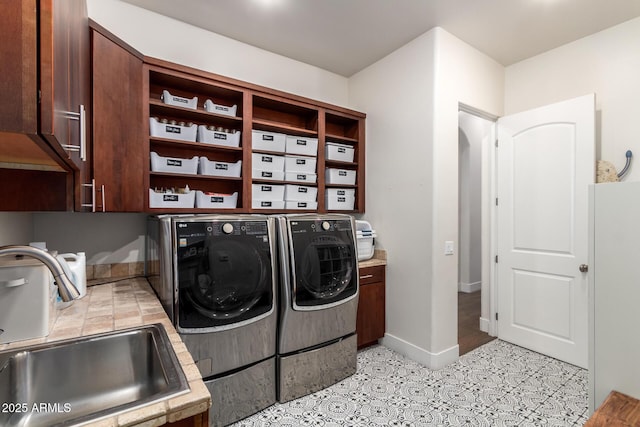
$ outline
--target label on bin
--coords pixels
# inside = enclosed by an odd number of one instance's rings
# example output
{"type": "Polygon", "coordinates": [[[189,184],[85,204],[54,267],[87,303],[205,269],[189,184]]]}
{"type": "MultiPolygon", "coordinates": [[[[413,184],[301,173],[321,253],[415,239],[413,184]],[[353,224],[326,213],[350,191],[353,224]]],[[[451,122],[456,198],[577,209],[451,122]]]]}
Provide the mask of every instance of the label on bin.
{"type": "Polygon", "coordinates": [[[306,180],[307,178],[306,174],[298,174],[297,177],[298,180],[306,180]]]}
{"type": "Polygon", "coordinates": [[[175,166],[179,167],[182,166],[182,161],[180,160],[171,159],[167,159],[167,166],[175,166]]]}
{"type": "Polygon", "coordinates": [[[180,127],[167,125],[165,128],[166,132],[169,133],[181,134],[181,129],[180,127]]]}
{"type": "Polygon", "coordinates": [[[346,195],[346,191],[344,190],[337,190],[337,194],[342,196],[345,195],[346,195]]]}
{"type": "Polygon", "coordinates": [[[298,139],[296,142],[297,145],[305,145],[305,146],[307,145],[307,141],[305,140],[298,139]]]}
{"type": "Polygon", "coordinates": [[[307,193],[308,191],[309,190],[305,187],[298,187],[298,192],[301,193],[307,193]]]}
{"type": "Polygon", "coordinates": [[[224,201],[224,197],[216,196],[212,196],[210,201],[212,202],[210,203],[223,203],[224,201]]]}
{"type": "Polygon", "coordinates": [[[217,105],[215,105],[215,110],[225,111],[226,112],[230,111],[230,107],[221,106],[217,105]]]}
{"type": "Polygon", "coordinates": [[[270,207],[272,206],[272,202],[270,201],[261,201],[261,207],[270,207]]]}
{"type": "Polygon", "coordinates": [[[344,202],[342,203],[346,202],[346,197],[338,197],[337,200],[339,202],[344,202]]]}
{"type": "Polygon", "coordinates": [[[179,200],[179,196],[177,195],[170,194],[166,194],[164,195],[163,196],[163,201],[168,202],[178,202],[179,200]]]}
{"type": "Polygon", "coordinates": [[[189,102],[189,100],[185,98],[174,96],[172,96],[172,100],[175,102],[179,102],[181,103],[188,104],[189,102]]]}
{"type": "Polygon", "coordinates": [[[261,191],[266,192],[271,192],[273,187],[272,186],[268,186],[265,185],[261,186],[261,191]]]}
{"type": "Polygon", "coordinates": [[[217,170],[228,170],[228,164],[226,164],[216,163],[215,168],[217,170]]]}
{"type": "Polygon", "coordinates": [[[265,141],[272,141],[274,140],[274,136],[273,135],[269,135],[263,134],[262,136],[262,140],[265,141]]]}
{"type": "Polygon", "coordinates": [[[297,207],[302,208],[307,207],[307,203],[305,202],[298,202],[297,207]]]}
{"type": "Polygon", "coordinates": [[[346,153],[346,148],[342,147],[338,147],[338,152],[341,153],[346,153]]]}
{"type": "Polygon", "coordinates": [[[268,178],[273,177],[273,173],[272,172],[265,171],[261,172],[261,174],[262,177],[266,177],[268,178]]]}
{"type": "Polygon", "coordinates": [[[214,139],[227,140],[227,135],[224,133],[215,132],[214,135],[214,139]]]}
{"type": "Polygon", "coordinates": [[[306,159],[297,159],[296,162],[297,165],[302,165],[306,164],[306,159]]]}
{"type": "Polygon", "coordinates": [[[339,170],[338,175],[341,176],[347,176],[347,171],[339,170]]]}
{"type": "Polygon", "coordinates": [[[262,158],[261,158],[263,162],[268,163],[272,163],[273,159],[273,157],[269,156],[262,156],[262,158]]]}

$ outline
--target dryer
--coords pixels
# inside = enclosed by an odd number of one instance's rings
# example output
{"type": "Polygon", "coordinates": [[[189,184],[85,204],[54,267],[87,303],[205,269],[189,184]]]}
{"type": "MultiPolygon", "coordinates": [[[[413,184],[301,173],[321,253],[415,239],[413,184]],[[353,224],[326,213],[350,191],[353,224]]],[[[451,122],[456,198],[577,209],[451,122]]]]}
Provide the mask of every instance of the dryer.
{"type": "Polygon", "coordinates": [[[346,215],[324,215],[309,214],[277,216],[280,268],[280,310],[278,328],[277,368],[278,376],[278,401],[285,402],[317,391],[335,383],[355,373],[357,365],[357,353],[356,323],[358,296],[358,266],[353,217],[346,215]]]}
{"type": "Polygon", "coordinates": [[[148,220],[147,259],[147,275],[176,329],[197,365],[212,396],[211,425],[218,426],[228,425],[263,409],[276,402],[276,351],[277,305],[274,224],[273,218],[256,215],[153,216],[148,220]]]}

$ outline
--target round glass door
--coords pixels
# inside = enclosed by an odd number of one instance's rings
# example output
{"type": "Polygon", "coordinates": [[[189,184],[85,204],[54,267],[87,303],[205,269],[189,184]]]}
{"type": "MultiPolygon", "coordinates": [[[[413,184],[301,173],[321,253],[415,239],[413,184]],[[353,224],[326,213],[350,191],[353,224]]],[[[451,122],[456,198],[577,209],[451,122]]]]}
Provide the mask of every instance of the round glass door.
{"type": "Polygon", "coordinates": [[[351,282],[353,274],[353,252],[351,246],[335,236],[323,235],[314,238],[306,248],[299,265],[299,281],[303,288],[316,298],[326,300],[341,294],[351,282]]]}

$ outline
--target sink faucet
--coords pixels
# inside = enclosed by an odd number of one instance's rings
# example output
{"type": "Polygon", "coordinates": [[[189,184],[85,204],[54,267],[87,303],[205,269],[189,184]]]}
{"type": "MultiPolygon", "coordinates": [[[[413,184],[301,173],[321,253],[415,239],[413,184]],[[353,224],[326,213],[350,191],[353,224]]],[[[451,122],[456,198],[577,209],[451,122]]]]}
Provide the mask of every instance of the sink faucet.
{"type": "Polygon", "coordinates": [[[68,277],[59,261],[47,251],[35,247],[29,246],[10,245],[0,247],[0,256],[11,255],[19,255],[33,258],[43,263],[52,273],[55,281],[58,286],[59,294],[63,301],[67,302],[76,299],[80,296],[79,292],[69,277],[68,277]]]}

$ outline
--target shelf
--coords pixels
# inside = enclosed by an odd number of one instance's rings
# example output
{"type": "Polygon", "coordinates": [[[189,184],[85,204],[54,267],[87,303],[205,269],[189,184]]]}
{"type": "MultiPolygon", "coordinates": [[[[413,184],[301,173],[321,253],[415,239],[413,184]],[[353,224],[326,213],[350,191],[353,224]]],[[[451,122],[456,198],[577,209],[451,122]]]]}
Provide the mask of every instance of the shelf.
{"type": "Polygon", "coordinates": [[[242,147],[232,147],[212,144],[197,142],[192,142],[177,140],[163,138],[153,137],[149,137],[151,145],[166,146],[173,148],[179,147],[186,148],[201,150],[221,151],[242,153],[243,150],[242,147]]]}
{"type": "Polygon", "coordinates": [[[334,142],[345,143],[351,145],[357,144],[358,140],[354,138],[326,133],[325,139],[329,142],[336,141],[334,142]]]}
{"type": "Polygon", "coordinates": [[[287,134],[304,136],[313,137],[317,138],[318,134],[317,131],[284,124],[267,120],[253,119],[253,129],[260,130],[278,132],[287,134]]]}
{"type": "Polygon", "coordinates": [[[196,174],[184,174],[161,172],[155,172],[151,171],[150,174],[153,178],[153,176],[168,178],[179,178],[193,180],[205,180],[209,181],[213,180],[232,181],[242,181],[242,177],[234,177],[216,176],[196,174]]]}
{"type": "Polygon", "coordinates": [[[326,183],[324,184],[325,188],[352,188],[357,189],[358,187],[358,185],[356,184],[352,185],[344,184],[330,184],[326,183]]]}
{"type": "Polygon", "coordinates": [[[346,162],[334,160],[325,160],[325,166],[328,167],[335,167],[342,168],[355,167],[359,166],[357,162],[346,162]]]}
{"type": "Polygon", "coordinates": [[[287,184],[294,185],[298,185],[312,187],[318,187],[318,183],[317,182],[313,183],[309,183],[297,181],[287,181],[273,180],[257,179],[253,178],[252,183],[264,184],[279,185],[283,185],[287,184]]]}
{"type": "Polygon", "coordinates": [[[291,156],[300,157],[313,158],[317,159],[317,155],[307,155],[303,154],[291,153],[276,151],[254,149],[253,148],[252,153],[263,154],[271,155],[284,156],[291,156]]]}

